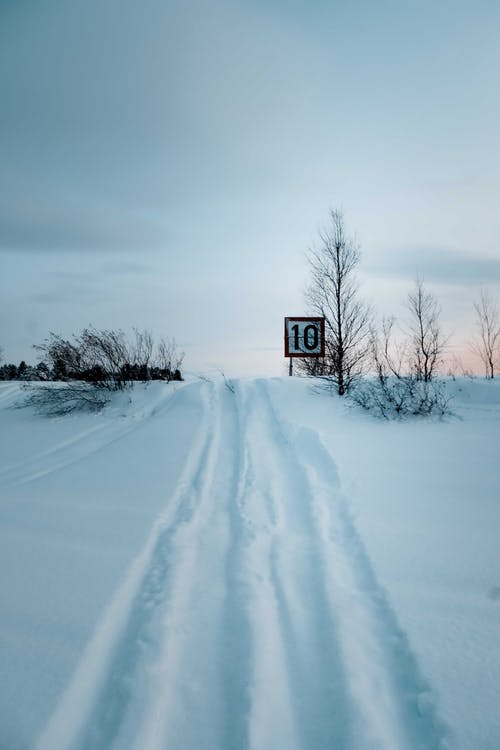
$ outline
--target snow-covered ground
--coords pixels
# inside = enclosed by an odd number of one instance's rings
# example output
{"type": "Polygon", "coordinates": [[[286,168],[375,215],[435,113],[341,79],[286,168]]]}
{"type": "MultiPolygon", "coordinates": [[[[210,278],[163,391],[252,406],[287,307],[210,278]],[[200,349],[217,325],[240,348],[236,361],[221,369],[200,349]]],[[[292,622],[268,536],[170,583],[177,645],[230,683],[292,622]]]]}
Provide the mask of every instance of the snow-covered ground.
{"type": "Polygon", "coordinates": [[[343,401],[312,392],[309,381],[293,378],[196,381],[175,386],[158,383],[119,395],[102,414],[48,419],[11,407],[20,398],[17,384],[0,383],[0,750],[328,750],[499,750],[500,738],[500,382],[450,381],[457,416],[443,421],[382,422],[347,406],[343,401]]]}

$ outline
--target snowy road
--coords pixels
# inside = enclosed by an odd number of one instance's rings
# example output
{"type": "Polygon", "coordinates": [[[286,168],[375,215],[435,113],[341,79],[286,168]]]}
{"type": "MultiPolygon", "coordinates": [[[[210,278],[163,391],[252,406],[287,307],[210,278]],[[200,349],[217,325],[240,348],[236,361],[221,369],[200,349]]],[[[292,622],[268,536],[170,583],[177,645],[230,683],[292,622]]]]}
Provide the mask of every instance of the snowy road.
{"type": "Polygon", "coordinates": [[[173,497],[165,498],[165,508],[106,609],[61,700],[40,735],[36,750],[246,750],[415,750],[447,747],[445,732],[435,714],[429,688],[380,586],[343,496],[334,459],[313,429],[293,426],[280,414],[266,380],[247,380],[228,384],[205,382],[195,387],[201,416],[173,497]]]}

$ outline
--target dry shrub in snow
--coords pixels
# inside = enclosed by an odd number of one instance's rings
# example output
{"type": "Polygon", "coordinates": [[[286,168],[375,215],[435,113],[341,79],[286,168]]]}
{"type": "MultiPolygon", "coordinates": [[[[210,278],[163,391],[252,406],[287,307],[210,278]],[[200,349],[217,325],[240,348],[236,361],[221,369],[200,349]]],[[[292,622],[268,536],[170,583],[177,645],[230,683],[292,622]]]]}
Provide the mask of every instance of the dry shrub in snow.
{"type": "Polygon", "coordinates": [[[429,416],[434,415],[443,416],[452,413],[450,406],[451,397],[447,393],[444,381],[434,379],[430,381],[419,380],[413,375],[401,376],[385,375],[365,380],[357,385],[352,391],[350,395],[353,401],[377,416],[389,419],[395,419],[413,416],[429,416]]]}
{"type": "Polygon", "coordinates": [[[394,343],[392,337],[395,322],[394,318],[385,318],[382,323],[381,333],[372,329],[370,340],[371,355],[375,376],[357,383],[350,394],[353,401],[374,414],[387,419],[394,419],[412,416],[423,416],[451,414],[450,403],[451,397],[447,394],[445,382],[433,377],[438,351],[432,349],[432,355],[428,359],[424,355],[427,350],[422,346],[421,367],[415,366],[415,350],[414,341],[394,343]]]}
{"type": "Polygon", "coordinates": [[[94,384],[90,383],[72,381],[65,383],[37,384],[26,384],[24,388],[26,395],[22,406],[32,406],[37,413],[47,416],[62,416],[74,412],[98,412],[108,403],[109,399],[105,390],[97,388],[94,384]]]}
{"type": "Polygon", "coordinates": [[[35,347],[43,356],[43,361],[39,366],[44,366],[50,379],[57,382],[50,384],[28,383],[25,388],[27,394],[23,405],[32,406],[39,412],[51,416],[58,416],[77,411],[99,411],[110,399],[110,393],[132,387],[134,381],[165,380],[183,380],[180,369],[184,356],[178,349],[174,339],[161,339],[155,355],[153,336],[150,332],[133,329],[133,339],[127,338],[122,330],[100,330],[89,326],[69,340],[52,332],[43,344],[35,347]]]}

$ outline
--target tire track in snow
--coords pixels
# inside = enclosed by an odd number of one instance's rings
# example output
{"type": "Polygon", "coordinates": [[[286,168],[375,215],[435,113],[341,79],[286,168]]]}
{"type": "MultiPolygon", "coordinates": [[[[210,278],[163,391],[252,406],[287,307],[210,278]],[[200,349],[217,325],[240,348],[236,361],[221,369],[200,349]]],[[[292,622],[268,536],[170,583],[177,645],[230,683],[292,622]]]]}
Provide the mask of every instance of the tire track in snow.
{"type": "Polygon", "coordinates": [[[201,481],[212,441],[211,429],[214,407],[212,386],[207,400],[206,386],[202,386],[200,392],[205,395],[201,424],[180,478],[175,496],[155,523],[144,548],[132,564],[83,653],[72,680],[38,740],[35,750],[68,750],[98,748],[111,748],[127,716],[128,707],[131,700],[134,674],[153,633],[159,607],[169,586],[170,566],[170,550],[174,537],[196,517],[198,497],[197,484],[201,481]]]}
{"type": "Polygon", "coordinates": [[[233,395],[220,384],[216,388],[218,396],[213,412],[213,433],[207,454],[199,465],[199,480],[196,485],[199,502],[198,511],[180,544],[180,555],[175,559],[171,585],[158,636],[157,662],[148,676],[146,695],[136,725],[133,742],[117,746],[153,750],[176,748],[186,750],[221,747],[225,730],[223,671],[223,656],[220,652],[220,634],[224,624],[225,580],[225,566],[229,541],[227,503],[234,493],[234,465],[232,454],[233,425],[234,421],[233,395]]]}
{"type": "Polygon", "coordinates": [[[233,391],[221,388],[219,422],[214,431],[211,460],[207,466],[207,477],[202,491],[210,498],[204,523],[192,540],[191,549],[198,548],[196,562],[189,574],[195,583],[180,609],[173,598],[167,607],[159,672],[149,687],[151,699],[141,720],[141,726],[133,744],[134,748],[181,750],[246,750],[250,742],[251,689],[254,643],[246,561],[246,552],[254,536],[249,513],[248,500],[253,482],[252,470],[248,460],[244,394],[236,383],[233,391]],[[168,620],[168,614],[174,606],[185,630],[178,639],[168,620]],[[200,536],[202,531],[206,542],[200,536]]]}
{"type": "MultiPolygon", "coordinates": [[[[13,397],[17,397],[19,395],[20,391],[19,385],[17,383],[13,385],[9,384],[0,384],[0,402],[9,401],[13,401],[13,397]]],[[[6,406],[2,402],[2,408],[9,408],[10,404],[6,406]]],[[[12,405],[13,407],[15,404],[15,400],[12,405]]]]}
{"type": "Polygon", "coordinates": [[[87,429],[66,440],[60,442],[48,449],[40,452],[35,456],[25,461],[15,463],[0,469],[0,478],[4,483],[8,483],[14,486],[28,483],[58,470],[99,450],[105,445],[121,437],[129,431],[124,425],[117,426],[111,421],[87,429]]]}
{"type": "Polygon", "coordinates": [[[295,432],[277,415],[266,381],[241,381],[232,393],[221,385],[202,385],[203,418],[172,502],[155,524],[143,551],[134,562],[85,651],[72,681],[40,739],[36,750],[324,750],[437,750],[443,734],[413,656],[376,580],[368,556],[350,518],[333,461],[315,432],[304,429],[295,432]]]}
{"type": "Polygon", "coordinates": [[[62,441],[26,460],[0,468],[0,483],[13,486],[24,485],[65,468],[99,451],[106,446],[124,438],[143,424],[147,417],[158,415],[168,410],[173,405],[172,392],[162,399],[163,403],[155,404],[152,409],[140,410],[124,417],[117,422],[116,418],[107,420],[79,432],[70,438],[62,441]]]}
{"type": "MultiPolygon", "coordinates": [[[[231,600],[228,609],[233,619],[237,617],[246,637],[239,642],[245,644],[245,668],[235,662],[231,667],[243,701],[232,699],[231,704],[238,717],[240,732],[226,737],[226,748],[252,748],[267,749],[272,735],[272,747],[298,748],[297,735],[290,694],[286,658],[278,605],[269,568],[270,552],[270,531],[276,521],[271,500],[267,492],[263,492],[259,474],[260,467],[254,462],[253,443],[257,437],[253,429],[253,421],[256,410],[255,395],[251,385],[242,384],[237,391],[240,420],[239,424],[240,444],[239,454],[243,459],[233,527],[239,533],[233,538],[234,555],[229,557],[233,567],[228,596],[231,600]]],[[[242,654],[236,650],[237,657],[242,654]]]]}
{"type": "Polygon", "coordinates": [[[229,541],[226,557],[224,578],[226,591],[219,644],[224,709],[223,734],[220,748],[243,750],[249,746],[249,721],[251,701],[252,645],[251,615],[248,604],[250,587],[245,568],[245,552],[253,537],[253,532],[245,499],[252,484],[252,480],[247,441],[245,413],[246,407],[245,395],[239,383],[233,383],[234,393],[233,402],[234,418],[231,432],[228,437],[235,447],[232,484],[235,492],[229,499],[227,510],[229,541]]]}
{"type": "Polygon", "coordinates": [[[337,644],[335,622],[331,615],[325,585],[325,571],[310,510],[308,493],[295,484],[293,473],[294,456],[277,423],[263,384],[258,381],[249,385],[248,401],[252,404],[248,418],[249,448],[255,485],[253,497],[248,499],[256,529],[256,536],[247,565],[256,572],[252,597],[254,604],[255,677],[253,708],[251,720],[252,748],[264,750],[280,747],[320,750],[329,747],[347,748],[347,733],[349,710],[344,674],[337,644]]]}
{"type": "Polygon", "coordinates": [[[311,505],[315,521],[316,534],[326,566],[326,579],[331,613],[336,623],[339,642],[351,703],[349,720],[351,724],[348,740],[341,746],[355,750],[371,749],[390,750],[436,750],[447,747],[447,731],[436,714],[429,685],[422,676],[405,636],[377,581],[369,558],[350,516],[347,504],[342,495],[336,465],[314,430],[303,428],[297,431],[286,430],[275,410],[266,386],[263,382],[261,386],[266,395],[268,410],[274,422],[277,442],[287,447],[295,485],[311,505]]]}

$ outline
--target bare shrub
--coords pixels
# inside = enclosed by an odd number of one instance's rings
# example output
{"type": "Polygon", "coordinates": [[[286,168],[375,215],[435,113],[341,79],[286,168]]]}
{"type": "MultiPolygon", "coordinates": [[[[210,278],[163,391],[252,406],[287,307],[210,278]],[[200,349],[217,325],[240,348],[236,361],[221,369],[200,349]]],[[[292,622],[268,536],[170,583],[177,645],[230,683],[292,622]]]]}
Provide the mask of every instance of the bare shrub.
{"type": "Polygon", "coordinates": [[[132,341],[127,340],[123,331],[102,330],[90,326],[68,340],[52,332],[43,344],[35,347],[42,355],[44,360],[37,367],[47,378],[65,383],[59,387],[37,386],[32,384],[24,403],[47,415],[59,415],[81,410],[98,411],[110,400],[106,393],[131,388],[134,381],[148,381],[152,379],[182,380],[180,369],[184,355],[178,352],[174,339],[161,339],[158,349],[158,361],[153,360],[154,342],[151,332],[135,329],[132,341]]]}
{"type": "Polygon", "coordinates": [[[152,333],[147,330],[142,330],[134,329],[134,341],[130,353],[132,361],[132,367],[135,368],[135,378],[145,382],[150,379],[150,368],[154,345],[152,333]]]}
{"type": "Polygon", "coordinates": [[[154,358],[154,341],[151,331],[134,329],[132,341],[127,340],[122,330],[100,330],[90,327],[68,340],[52,332],[44,343],[35,347],[41,354],[54,380],[68,382],[74,380],[92,383],[97,388],[108,390],[121,390],[131,385],[133,381],[147,381],[152,379],[175,380],[182,380],[181,370],[184,354],[178,351],[175,339],[161,338],[154,358]]]}
{"type": "Polygon", "coordinates": [[[357,384],[350,394],[353,401],[377,416],[387,419],[399,419],[411,416],[427,416],[436,415],[441,416],[453,414],[450,405],[451,397],[446,392],[446,386],[444,382],[439,380],[425,381],[417,379],[415,375],[406,375],[399,378],[394,376],[380,377],[369,379],[357,384]]]}
{"type": "Polygon", "coordinates": [[[26,394],[21,406],[32,406],[38,414],[51,417],[67,415],[73,412],[98,412],[110,401],[104,390],[97,389],[93,383],[73,382],[38,385],[28,384],[22,386],[26,394]]]}
{"type": "Polygon", "coordinates": [[[445,383],[430,377],[426,379],[414,368],[414,361],[408,353],[406,342],[393,343],[392,337],[395,318],[385,318],[379,335],[372,327],[370,338],[370,347],[375,376],[357,383],[350,395],[353,401],[377,416],[389,419],[403,418],[410,416],[423,416],[452,414],[449,405],[451,397],[447,395],[445,383]]]}
{"type": "Polygon", "coordinates": [[[184,357],[184,353],[178,350],[176,342],[174,338],[167,338],[161,337],[157,346],[156,360],[160,378],[168,381],[175,380],[182,380],[181,370],[184,357]]]}
{"type": "Polygon", "coordinates": [[[65,339],[61,336],[52,332],[43,344],[34,347],[40,352],[51,369],[53,380],[61,380],[66,382],[74,380],[91,383],[97,388],[108,390],[120,390],[126,387],[129,382],[126,372],[126,365],[129,360],[129,351],[125,337],[122,331],[100,330],[90,327],[83,330],[81,334],[73,335],[71,340],[65,339]]]}
{"type": "Polygon", "coordinates": [[[458,376],[473,380],[475,376],[471,368],[466,366],[462,358],[454,352],[449,358],[447,364],[447,375],[455,381],[458,376]]]}

